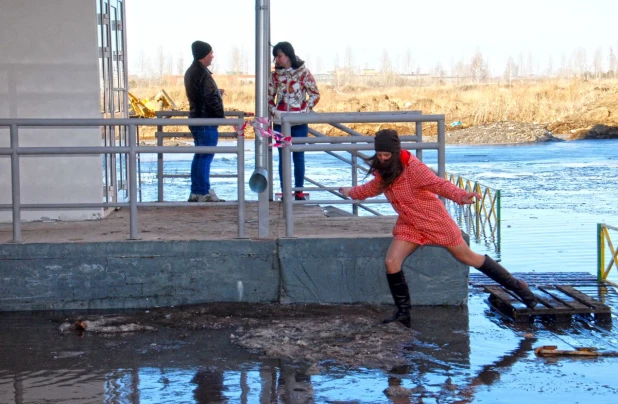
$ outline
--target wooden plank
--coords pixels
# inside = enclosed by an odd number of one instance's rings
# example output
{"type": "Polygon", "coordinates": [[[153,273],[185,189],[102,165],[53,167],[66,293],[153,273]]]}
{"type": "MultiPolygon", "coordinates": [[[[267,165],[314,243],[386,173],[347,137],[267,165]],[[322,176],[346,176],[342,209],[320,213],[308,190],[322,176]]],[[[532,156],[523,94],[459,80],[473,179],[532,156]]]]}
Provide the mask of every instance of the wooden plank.
{"type": "Polygon", "coordinates": [[[527,308],[522,302],[506,291],[506,290],[499,286],[486,286],[485,289],[492,294],[506,302],[510,304],[515,308],[527,308]]]}
{"type": "Polygon", "coordinates": [[[560,285],[556,287],[563,292],[566,293],[585,305],[590,307],[594,312],[611,312],[610,307],[598,301],[579,291],[571,286],[560,286],[560,285]]]}
{"type": "Polygon", "coordinates": [[[575,299],[571,296],[563,292],[556,286],[539,286],[539,289],[550,295],[559,302],[568,307],[575,309],[587,309],[588,307],[575,299]]]}

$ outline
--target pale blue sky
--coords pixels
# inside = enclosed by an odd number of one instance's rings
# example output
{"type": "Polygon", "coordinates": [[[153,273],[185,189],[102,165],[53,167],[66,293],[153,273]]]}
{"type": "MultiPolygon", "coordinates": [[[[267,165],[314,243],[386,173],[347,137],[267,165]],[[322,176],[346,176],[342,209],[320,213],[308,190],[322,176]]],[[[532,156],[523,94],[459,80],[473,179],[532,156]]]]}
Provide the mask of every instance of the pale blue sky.
{"type": "MultiPolygon", "coordinates": [[[[585,49],[588,65],[592,64],[595,52],[600,48],[606,67],[610,45],[616,53],[618,46],[618,0],[521,0],[510,2],[498,0],[435,0],[431,1],[397,0],[366,1],[362,0],[271,0],[271,43],[289,40],[313,72],[332,70],[336,59],[343,65],[347,48],[351,51],[353,65],[379,69],[386,49],[395,69],[402,70],[406,64],[406,52],[410,50],[414,69],[429,70],[440,62],[447,72],[461,59],[468,63],[476,50],[480,50],[494,74],[502,74],[509,56],[518,61],[521,55],[527,61],[531,55],[535,68],[545,69],[551,59],[555,70],[579,48],[585,49]]],[[[153,64],[160,47],[174,59],[174,74],[178,69],[177,60],[182,56],[186,66],[191,60],[190,45],[196,38],[210,43],[215,51],[215,70],[222,72],[231,67],[231,51],[235,47],[246,52],[250,74],[254,72],[255,0],[126,0],[128,26],[127,30],[129,63],[132,71],[138,68],[137,60],[142,51],[153,64]]]]}

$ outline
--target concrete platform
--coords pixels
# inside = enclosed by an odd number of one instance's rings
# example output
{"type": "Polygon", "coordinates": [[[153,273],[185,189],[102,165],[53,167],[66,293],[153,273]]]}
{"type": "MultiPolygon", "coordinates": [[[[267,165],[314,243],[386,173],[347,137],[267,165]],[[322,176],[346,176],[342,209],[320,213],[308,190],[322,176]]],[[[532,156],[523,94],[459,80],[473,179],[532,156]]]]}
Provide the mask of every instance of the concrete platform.
{"type": "MultiPolygon", "coordinates": [[[[181,241],[192,240],[231,240],[237,238],[237,210],[235,206],[224,206],[214,205],[201,207],[143,207],[138,209],[139,239],[144,241],[169,240],[181,241]]],[[[124,208],[113,212],[101,220],[70,222],[65,221],[45,222],[31,222],[22,224],[22,237],[24,243],[36,243],[126,241],[129,237],[129,210],[124,208]]],[[[390,237],[392,228],[396,220],[396,216],[366,217],[326,217],[322,208],[318,205],[300,205],[294,207],[294,224],[296,237],[351,237],[372,235],[383,237],[390,237]]],[[[283,204],[279,202],[270,202],[270,239],[285,238],[285,222],[283,216],[283,204]]],[[[258,239],[258,202],[247,202],[246,207],[246,238],[258,239]]],[[[0,224],[0,243],[10,243],[12,239],[12,224],[0,224]]]]}
{"type": "MultiPolygon", "coordinates": [[[[274,201],[271,206],[271,238],[257,240],[257,203],[248,204],[246,233],[249,239],[237,239],[237,216],[235,207],[227,206],[156,208],[139,208],[139,240],[129,240],[129,216],[127,210],[118,210],[102,220],[81,222],[42,222],[24,223],[22,229],[23,243],[12,244],[12,224],[0,224],[0,311],[29,310],[108,309],[140,308],[227,301],[311,303],[367,303],[390,304],[392,300],[384,274],[383,260],[392,238],[391,229],[397,217],[327,217],[319,206],[295,206],[295,237],[286,239],[282,204],[274,201]]],[[[403,263],[414,305],[464,305],[467,301],[468,267],[455,260],[442,247],[424,246],[403,263]]]]}

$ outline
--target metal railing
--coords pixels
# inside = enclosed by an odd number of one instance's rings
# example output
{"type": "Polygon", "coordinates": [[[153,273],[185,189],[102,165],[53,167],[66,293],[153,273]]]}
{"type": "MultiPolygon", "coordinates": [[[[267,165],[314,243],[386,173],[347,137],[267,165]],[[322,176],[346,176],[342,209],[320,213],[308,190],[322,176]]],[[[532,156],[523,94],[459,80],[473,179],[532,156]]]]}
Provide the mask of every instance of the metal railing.
{"type": "MultiPolygon", "coordinates": [[[[341,156],[331,151],[325,151],[325,153],[351,166],[351,176],[352,186],[358,185],[358,171],[368,173],[369,169],[366,161],[370,156],[366,155],[359,151],[349,151],[350,159],[341,156]]],[[[336,188],[328,187],[306,176],[303,178],[318,188],[305,187],[301,189],[294,188],[294,191],[310,191],[314,190],[321,191],[327,191],[339,198],[346,199],[337,190],[336,188]]],[[[346,126],[339,123],[330,123],[330,126],[338,129],[346,134],[344,138],[352,136],[364,136],[364,135],[346,126]]],[[[360,208],[377,216],[382,216],[380,212],[370,208],[365,204],[356,202],[352,204],[352,214],[358,215],[360,208]]],[[[417,142],[422,142],[422,122],[417,122],[415,128],[415,135],[418,139],[417,142]]],[[[309,128],[309,134],[315,137],[326,138],[331,138],[326,135],[312,128],[309,128]]],[[[422,150],[417,148],[416,153],[418,159],[422,160],[422,150]]],[[[405,114],[421,115],[421,111],[410,111],[405,114]]],[[[385,200],[382,202],[386,203],[389,202],[385,200]]],[[[369,116],[369,113],[364,114],[369,116]]]]}
{"type": "Polygon", "coordinates": [[[482,198],[473,204],[450,206],[453,212],[455,217],[466,224],[466,232],[470,234],[474,234],[479,242],[482,236],[494,243],[495,251],[500,252],[500,224],[501,194],[500,190],[491,188],[482,184],[451,173],[446,173],[445,178],[458,187],[468,192],[476,192],[481,194],[482,198]]]}
{"type": "Polygon", "coordinates": [[[238,136],[236,146],[211,146],[187,147],[163,146],[138,146],[136,136],[137,126],[190,125],[194,126],[219,125],[242,125],[243,119],[200,119],[172,120],[150,119],[137,120],[133,119],[0,119],[0,127],[10,127],[10,147],[0,147],[0,155],[11,156],[11,178],[12,204],[0,204],[0,210],[12,210],[13,242],[22,242],[21,227],[21,210],[107,208],[128,207],[130,211],[130,240],[138,239],[138,219],[137,208],[141,206],[167,206],[165,207],[211,205],[212,203],[198,203],[178,202],[161,204],[157,202],[149,203],[138,202],[137,193],[137,154],[142,153],[229,153],[237,154],[238,202],[216,202],[217,206],[224,205],[238,205],[238,238],[245,238],[245,204],[244,175],[244,136],[238,136]],[[20,156],[29,155],[49,156],[58,155],[98,155],[107,154],[128,154],[129,202],[61,203],[37,203],[23,204],[21,200],[20,156]],[[100,146],[88,147],[74,146],[52,147],[19,147],[19,129],[25,127],[105,127],[107,126],[120,126],[128,128],[128,146],[100,146]]]}
{"type": "Polygon", "coordinates": [[[614,227],[603,223],[598,223],[597,226],[598,257],[597,272],[597,280],[607,282],[615,286],[618,286],[618,284],[607,280],[607,278],[613,266],[618,267],[618,250],[614,248],[611,238],[609,230],[618,231],[618,227],[614,227]],[[609,247],[609,259],[606,265],[606,256],[605,254],[606,246],[609,247]]]}
{"type": "MultiPolygon", "coordinates": [[[[164,171],[164,153],[157,153],[157,202],[164,202],[164,178],[189,178],[190,174],[166,174],[164,171]]],[[[191,132],[164,132],[164,125],[157,125],[157,131],[154,133],[157,140],[157,146],[164,146],[164,138],[193,138],[191,132]]],[[[156,111],[155,116],[160,119],[164,118],[183,117],[188,118],[190,111],[156,111]]],[[[243,121],[245,115],[244,111],[225,111],[225,117],[235,117],[243,121]]],[[[237,132],[223,132],[219,131],[219,138],[234,138],[238,137],[237,132]]],[[[236,178],[237,174],[211,174],[209,178],[236,178]]],[[[237,124],[236,121],[226,126],[237,124]]],[[[141,171],[140,167],[137,168],[141,171]]]]}
{"type": "MultiPolygon", "coordinates": [[[[291,136],[291,126],[295,124],[330,124],[341,129],[341,123],[372,123],[395,122],[401,123],[416,122],[415,136],[400,134],[402,149],[417,150],[417,157],[422,160],[422,150],[437,150],[438,158],[438,176],[445,177],[445,120],[444,115],[423,115],[416,111],[409,112],[336,113],[283,114],[281,119],[282,133],[286,136],[291,136]],[[437,142],[422,143],[422,123],[437,123],[437,142]]],[[[293,191],[303,191],[307,188],[293,188],[291,181],[291,152],[319,151],[326,152],[342,151],[354,153],[365,150],[373,150],[374,136],[361,136],[358,132],[350,133],[351,129],[345,128],[351,136],[341,137],[293,138],[290,146],[283,147],[282,154],[282,189],[283,195],[291,195],[293,191]]],[[[286,237],[293,237],[294,233],[293,212],[293,204],[315,204],[315,201],[293,201],[292,197],[283,198],[286,232],[286,237]]],[[[341,198],[336,200],[320,200],[321,204],[351,204],[386,203],[386,199],[360,201],[347,199],[337,192],[336,188],[320,186],[319,190],[327,191],[341,198]]],[[[355,161],[351,160],[353,172],[353,184],[355,180],[355,161]]]]}

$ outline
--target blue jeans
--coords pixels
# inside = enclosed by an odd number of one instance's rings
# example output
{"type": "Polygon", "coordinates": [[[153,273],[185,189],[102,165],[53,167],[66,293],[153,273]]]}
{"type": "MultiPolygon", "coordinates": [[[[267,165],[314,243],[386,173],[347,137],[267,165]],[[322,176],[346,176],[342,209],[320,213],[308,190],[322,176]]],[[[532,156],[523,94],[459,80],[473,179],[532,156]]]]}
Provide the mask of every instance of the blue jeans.
{"type": "MultiPolygon", "coordinates": [[[[294,169],[294,188],[300,188],[304,186],[305,166],[304,152],[294,152],[292,153],[294,169]]],[[[293,138],[298,137],[308,137],[308,124],[303,124],[301,125],[296,125],[291,127],[291,135],[293,138]]],[[[282,185],[282,157],[281,148],[278,148],[279,156],[279,166],[278,164],[280,181],[282,185]]],[[[281,127],[282,126],[275,124],[273,129],[278,132],[281,132],[281,127]]]]}
{"type": "MultiPolygon", "coordinates": [[[[195,154],[191,166],[191,194],[205,195],[209,193],[210,187],[210,170],[211,164],[214,158],[214,154],[195,154]]],[[[217,126],[190,126],[189,128],[193,136],[195,146],[216,146],[219,138],[217,126]]]]}

